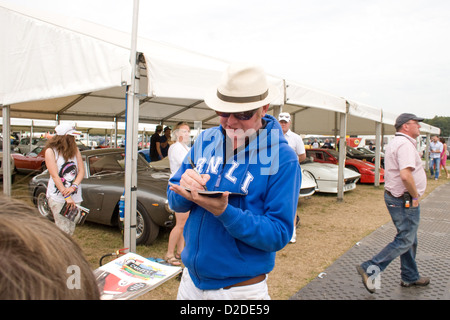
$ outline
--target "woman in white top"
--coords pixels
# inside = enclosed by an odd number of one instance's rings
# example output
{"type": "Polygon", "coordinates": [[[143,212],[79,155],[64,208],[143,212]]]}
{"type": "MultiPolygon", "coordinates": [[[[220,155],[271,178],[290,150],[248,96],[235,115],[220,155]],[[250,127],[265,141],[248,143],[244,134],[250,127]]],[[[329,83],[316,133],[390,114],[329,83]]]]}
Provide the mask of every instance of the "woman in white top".
{"type": "MultiPolygon", "coordinates": [[[[175,143],[171,145],[168,151],[168,156],[170,164],[171,177],[177,172],[189,151],[190,137],[190,128],[188,124],[184,122],[177,123],[177,125],[173,133],[175,143]]],[[[181,265],[180,258],[181,260],[181,253],[184,247],[184,242],[183,231],[185,223],[189,215],[189,212],[175,212],[176,220],[176,224],[170,233],[169,237],[168,248],[165,258],[166,261],[171,264],[176,266],[181,265]],[[174,255],[175,249],[177,249],[174,255]]]]}
{"type": "Polygon", "coordinates": [[[82,202],[82,195],[80,183],[84,177],[85,170],[79,149],[76,144],[75,137],[81,134],[71,125],[66,123],[57,126],[55,129],[56,135],[49,139],[46,146],[45,157],[45,163],[50,175],[47,190],[47,200],[57,226],[67,234],[72,235],[75,229],[76,224],[80,217],[78,214],[74,220],[64,217],[60,212],[65,203],[73,207],[82,202]]]}

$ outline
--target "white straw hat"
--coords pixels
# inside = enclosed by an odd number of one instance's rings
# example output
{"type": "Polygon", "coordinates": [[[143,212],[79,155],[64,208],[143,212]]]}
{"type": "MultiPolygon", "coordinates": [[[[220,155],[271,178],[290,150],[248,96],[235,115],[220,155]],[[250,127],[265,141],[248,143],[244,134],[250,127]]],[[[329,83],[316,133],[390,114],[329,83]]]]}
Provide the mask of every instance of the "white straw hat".
{"type": "Polygon", "coordinates": [[[276,87],[268,84],[265,73],[262,68],[254,65],[239,63],[232,63],[224,73],[221,82],[205,99],[205,103],[212,109],[216,111],[231,113],[248,111],[259,108],[272,102],[278,97],[279,91],[276,87]]]}

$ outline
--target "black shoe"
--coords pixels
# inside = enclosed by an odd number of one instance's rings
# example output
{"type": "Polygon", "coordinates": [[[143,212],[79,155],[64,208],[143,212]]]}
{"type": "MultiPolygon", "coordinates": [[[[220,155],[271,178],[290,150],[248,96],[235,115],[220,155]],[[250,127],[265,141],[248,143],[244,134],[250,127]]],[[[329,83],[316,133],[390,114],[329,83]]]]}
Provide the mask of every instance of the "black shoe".
{"type": "Polygon", "coordinates": [[[401,284],[402,287],[421,286],[427,286],[430,282],[430,278],[426,277],[420,277],[418,280],[412,283],[405,283],[402,279],[401,284]]]}
{"type": "Polygon", "coordinates": [[[375,293],[375,289],[371,283],[369,283],[369,277],[367,274],[360,265],[357,265],[356,268],[358,273],[361,275],[364,286],[367,290],[369,292],[372,294],[375,293]]]}

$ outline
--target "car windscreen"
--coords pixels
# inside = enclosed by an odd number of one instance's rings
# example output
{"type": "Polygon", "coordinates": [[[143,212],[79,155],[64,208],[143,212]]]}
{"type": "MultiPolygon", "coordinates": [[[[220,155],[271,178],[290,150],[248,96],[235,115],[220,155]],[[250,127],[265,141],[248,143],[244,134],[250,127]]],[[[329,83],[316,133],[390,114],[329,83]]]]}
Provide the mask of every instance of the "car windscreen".
{"type": "Polygon", "coordinates": [[[337,159],[339,159],[339,152],[336,151],[331,149],[327,149],[327,153],[328,152],[334,157],[337,159]]]}
{"type": "Polygon", "coordinates": [[[347,147],[347,150],[350,155],[365,155],[365,153],[363,153],[363,152],[351,147],[347,147]]]}
{"type": "MultiPolygon", "coordinates": [[[[123,173],[125,170],[125,153],[119,152],[114,153],[100,154],[88,157],[89,165],[89,169],[90,175],[106,174],[117,173],[123,173]]],[[[144,170],[149,168],[147,162],[140,156],[138,156],[137,163],[137,170],[144,170]]]]}

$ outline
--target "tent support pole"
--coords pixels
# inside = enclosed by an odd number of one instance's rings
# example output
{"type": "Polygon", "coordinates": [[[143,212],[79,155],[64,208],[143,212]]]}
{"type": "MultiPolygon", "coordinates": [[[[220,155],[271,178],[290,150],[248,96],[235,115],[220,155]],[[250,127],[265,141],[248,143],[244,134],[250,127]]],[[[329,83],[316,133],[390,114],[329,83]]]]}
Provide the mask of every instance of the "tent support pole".
{"type": "Polygon", "coordinates": [[[374,186],[379,188],[380,184],[380,176],[381,156],[381,139],[382,123],[380,122],[376,122],[376,126],[375,149],[375,177],[374,186]]]}
{"type": "Polygon", "coordinates": [[[31,152],[32,150],[32,145],[34,133],[34,120],[31,120],[30,135],[30,140],[29,144],[30,143],[28,152],[31,152]]]}
{"type": "MultiPolygon", "coordinates": [[[[339,144],[339,158],[340,160],[338,164],[338,188],[337,201],[343,201],[344,195],[344,173],[346,154],[346,141],[347,119],[347,113],[340,113],[340,130],[339,137],[340,135],[339,144]]],[[[347,105],[348,107],[348,102],[347,105]]]]}
{"type": "Polygon", "coordinates": [[[138,24],[139,0],[134,0],[131,48],[130,58],[132,74],[131,75],[131,83],[129,87],[128,98],[126,130],[126,150],[125,173],[125,187],[124,230],[124,247],[128,248],[129,252],[136,252],[136,213],[137,191],[137,136],[139,117],[139,69],[136,49],[137,43],[137,30],[138,24]]]}
{"type": "Polygon", "coordinates": [[[430,147],[429,149],[430,143],[431,134],[432,133],[428,132],[426,134],[426,140],[425,157],[425,171],[428,173],[430,169],[429,170],[430,166],[430,147]]]}
{"type": "Polygon", "coordinates": [[[11,156],[10,127],[10,106],[8,105],[6,106],[2,106],[2,113],[3,123],[2,127],[3,141],[3,163],[2,161],[3,167],[3,194],[7,196],[11,196],[11,162],[10,160],[11,156]]]}
{"type": "Polygon", "coordinates": [[[116,149],[118,146],[117,142],[118,138],[118,124],[117,117],[114,117],[114,145],[116,149]]]}

